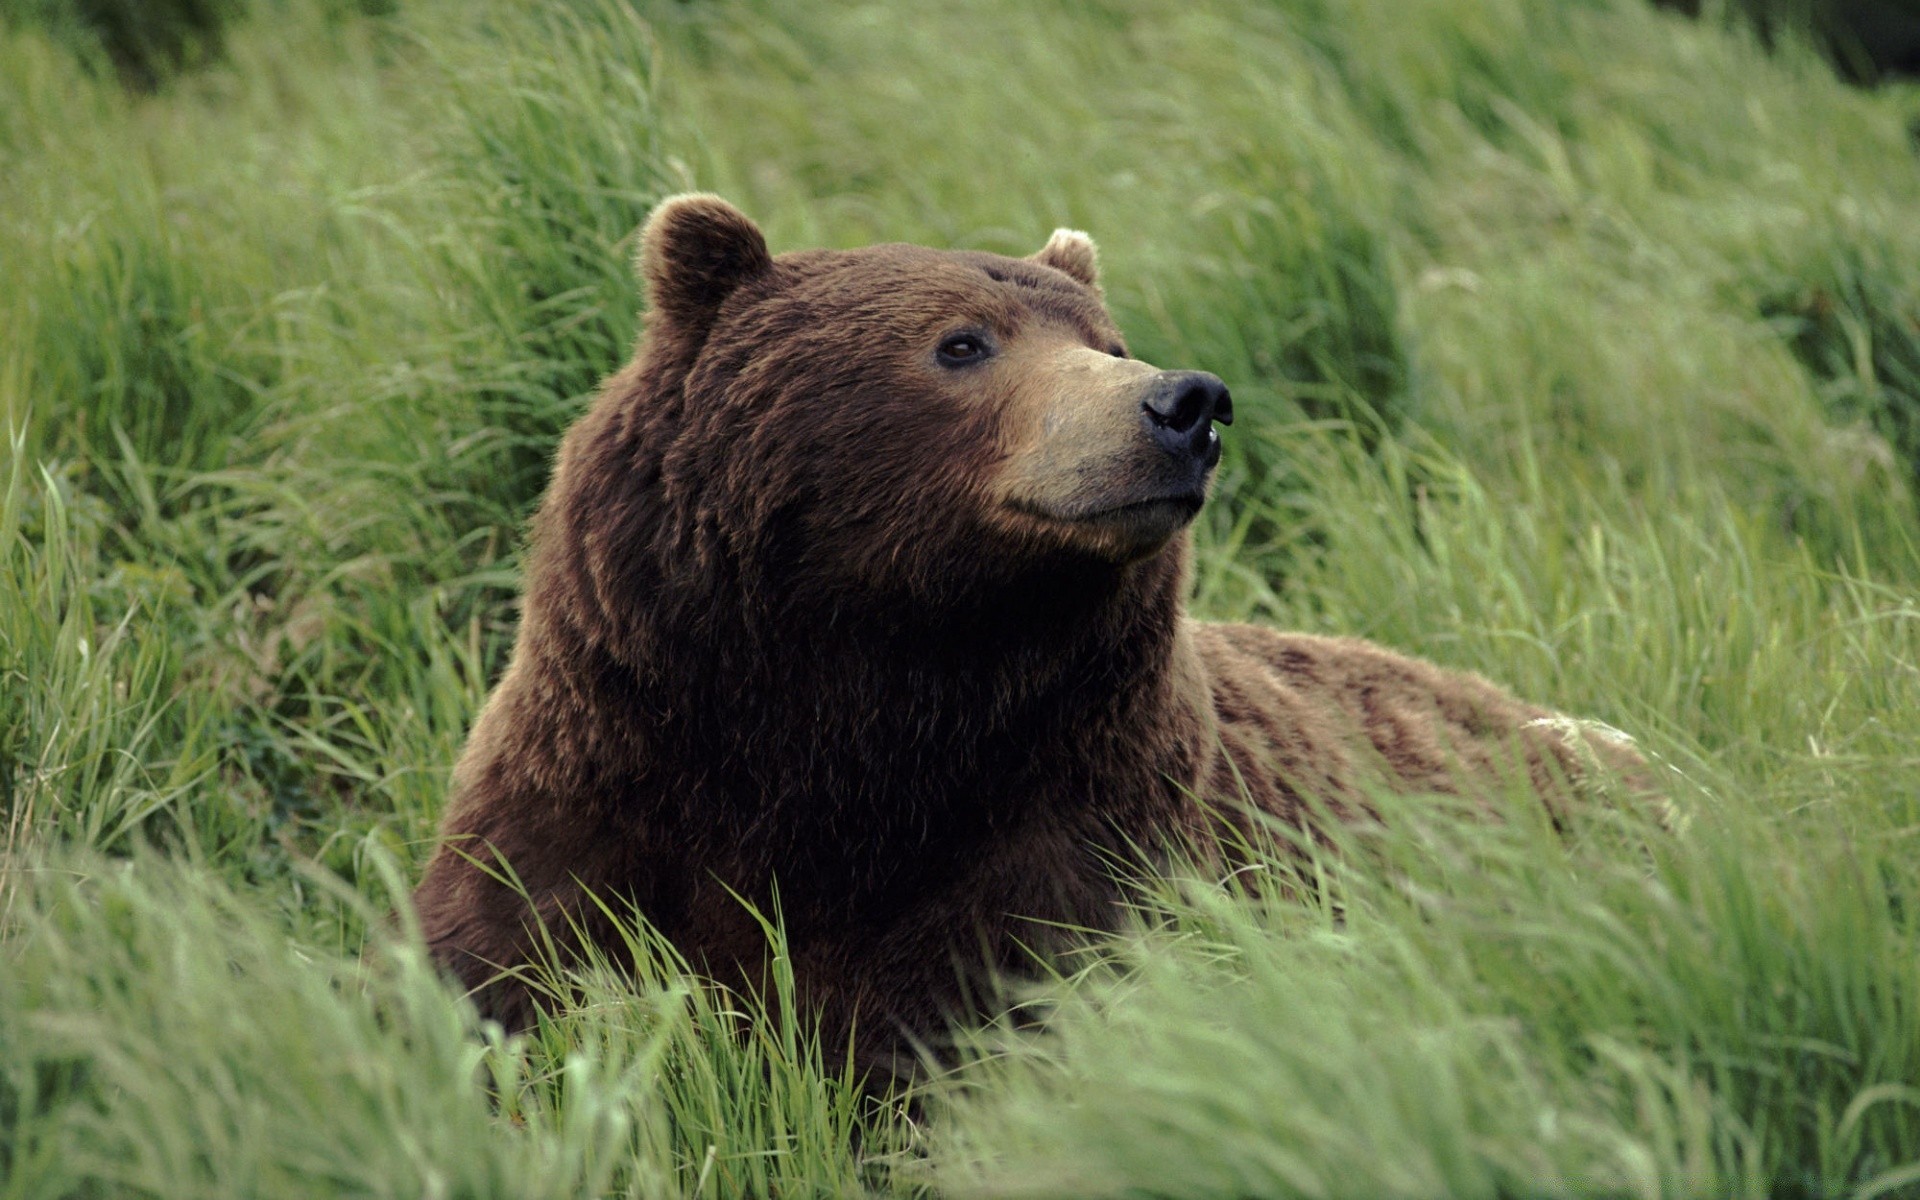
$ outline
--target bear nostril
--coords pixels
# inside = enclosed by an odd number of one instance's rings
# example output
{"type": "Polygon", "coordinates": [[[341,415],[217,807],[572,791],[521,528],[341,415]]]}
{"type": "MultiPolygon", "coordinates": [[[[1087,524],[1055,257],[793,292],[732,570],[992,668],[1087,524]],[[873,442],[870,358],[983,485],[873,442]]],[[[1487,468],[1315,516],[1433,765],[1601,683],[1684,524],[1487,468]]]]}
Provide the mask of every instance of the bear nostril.
{"type": "Polygon", "coordinates": [[[1150,387],[1142,402],[1143,407],[1154,425],[1176,433],[1185,433],[1201,423],[1216,420],[1223,424],[1232,422],[1231,394],[1217,377],[1205,372],[1164,372],[1150,387]]]}
{"type": "Polygon", "coordinates": [[[1168,396],[1154,396],[1147,401],[1146,406],[1151,419],[1159,426],[1175,433],[1182,433],[1192,429],[1202,418],[1207,406],[1202,387],[1195,381],[1184,381],[1168,396]]]}
{"type": "Polygon", "coordinates": [[[1231,397],[1225,386],[1217,377],[1205,372],[1162,372],[1149,386],[1141,402],[1153,438],[1172,453],[1199,456],[1210,454],[1217,443],[1217,434],[1212,428],[1212,422],[1230,423],[1232,418],[1231,397]]]}

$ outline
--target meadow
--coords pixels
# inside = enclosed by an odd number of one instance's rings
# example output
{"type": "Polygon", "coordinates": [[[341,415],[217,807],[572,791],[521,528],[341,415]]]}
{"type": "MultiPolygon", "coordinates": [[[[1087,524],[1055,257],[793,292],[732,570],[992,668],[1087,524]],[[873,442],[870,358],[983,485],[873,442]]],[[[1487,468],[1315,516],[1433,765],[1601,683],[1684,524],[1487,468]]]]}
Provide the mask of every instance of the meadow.
{"type": "Polygon", "coordinates": [[[284,0],[214,3],[221,36],[130,68],[40,0],[0,3],[0,1094],[0,1198],[95,1196],[1898,1196],[1920,1193],[1920,88],[1851,86],[1801,44],[1624,0],[1080,0],[854,4],[284,0]],[[1240,413],[1198,540],[1197,612],[1381,639],[1633,733],[1669,779],[1678,820],[1599,810],[1556,832],[1524,796],[1497,822],[1427,798],[1384,799],[1386,828],[1305,853],[1318,885],[1290,898],[1171,873],[1142,887],[1135,922],[1033,990],[1046,1027],[981,1031],[966,1064],[911,1103],[871,1100],[786,996],[720,995],[637,928],[641,978],[587,969],[570,1009],[523,1038],[486,1028],[426,964],[406,909],[463,736],[512,637],[520,540],[558,435],[632,346],[640,299],[629,265],[637,226],[660,195],[715,189],[757,218],[776,250],[896,240],[1028,254],[1059,224],[1093,233],[1112,310],[1142,359],[1222,375],[1240,413]]]}

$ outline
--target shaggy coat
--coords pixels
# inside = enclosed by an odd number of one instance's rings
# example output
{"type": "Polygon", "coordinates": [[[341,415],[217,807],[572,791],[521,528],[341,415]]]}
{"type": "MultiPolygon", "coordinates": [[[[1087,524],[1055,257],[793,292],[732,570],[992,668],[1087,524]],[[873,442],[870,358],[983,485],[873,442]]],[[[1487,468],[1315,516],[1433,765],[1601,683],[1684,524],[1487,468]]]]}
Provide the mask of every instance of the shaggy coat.
{"type": "Polygon", "coordinates": [[[1188,535],[1231,403],[1212,377],[1159,371],[1130,359],[1098,295],[1092,242],[1063,230],[1032,260],[900,246],[770,256],[757,228],[724,202],[694,195],[665,202],[645,227],[640,264],[652,304],[641,348],[566,437],[532,531],[519,640],[459,762],[440,847],[416,896],[431,949],[493,1016],[514,1027],[532,1019],[529,992],[503,973],[534,955],[536,919],[560,940],[611,938],[590,892],[618,909],[631,904],[697,965],[734,984],[759,982],[767,939],[741,900],[783,916],[797,984],[828,1038],[882,1074],[900,1068],[902,1051],[966,1012],[983,972],[1015,971],[1057,945],[1059,928],[1112,926],[1118,914],[1114,862],[1208,830],[1204,800],[1240,801],[1287,821],[1364,809],[1371,787],[1458,793],[1519,769],[1548,794],[1581,768],[1542,710],[1481,680],[1354,642],[1186,618],[1188,535]]]}

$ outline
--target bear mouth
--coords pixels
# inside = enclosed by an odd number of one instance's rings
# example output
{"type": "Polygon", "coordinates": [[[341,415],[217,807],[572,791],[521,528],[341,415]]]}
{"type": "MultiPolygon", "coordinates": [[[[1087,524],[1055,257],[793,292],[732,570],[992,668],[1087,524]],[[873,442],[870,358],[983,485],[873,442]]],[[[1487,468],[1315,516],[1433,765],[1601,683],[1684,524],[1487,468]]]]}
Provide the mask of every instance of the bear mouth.
{"type": "Polygon", "coordinates": [[[1131,522],[1142,519],[1171,518],[1180,526],[1192,521],[1203,505],[1205,496],[1194,494],[1180,494],[1135,501],[1073,515],[1067,519],[1078,521],[1119,522],[1131,522]]]}
{"type": "Polygon", "coordinates": [[[1016,503],[1015,507],[1026,514],[1060,525],[1119,536],[1121,540],[1136,545],[1152,544],[1164,541],[1192,521],[1204,504],[1205,496],[1203,492],[1183,491],[1175,493],[1113,503],[1094,502],[1063,508],[1048,507],[1030,503],[1016,503]]]}
{"type": "Polygon", "coordinates": [[[1192,519],[1204,505],[1204,493],[1196,491],[1184,491],[1176,493],[1113,503],[1097,501],[1061,507],[1048,506],[1025,500],[1014,500],[1013,507],[1029,515],[1057,522],[1078,523],[1119,519],[1125,520],[1137,515],[1158,515],[1163,512],[1178,514],[1183,523],[1192,519]]]}

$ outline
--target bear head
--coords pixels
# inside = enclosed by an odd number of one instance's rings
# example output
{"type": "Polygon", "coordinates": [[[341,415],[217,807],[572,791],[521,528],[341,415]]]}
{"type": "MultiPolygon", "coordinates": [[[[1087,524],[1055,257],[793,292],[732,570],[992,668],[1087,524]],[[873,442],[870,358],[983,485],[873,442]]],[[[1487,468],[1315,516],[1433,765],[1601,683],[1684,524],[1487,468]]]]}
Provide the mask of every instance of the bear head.
{"type": "Polygon", "coordinates": [[[770,255],[758,227],[718,197],[694,194],[663,201],[643,228],[638,265],[651,303],[643,368],[658,377],[647,422],[665,487],[686,494],[673,510],[714,527],[688,531],[688,553],[715,553],[714,537],[767,588],[842,605],[866,598],[938,606],[1048,571],[1119,569],[1167,552],[1201,507],[1220,452],[1219,425],[1232,421],[1231,398],[1217,377],[1198,371],[1162,371],[1130,356],[1099,295],[1094,244],[1082,233],[1061,229],[1029,259],[897,245],[770,255]]]}

